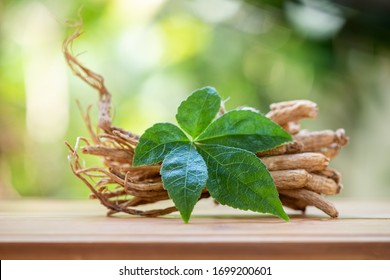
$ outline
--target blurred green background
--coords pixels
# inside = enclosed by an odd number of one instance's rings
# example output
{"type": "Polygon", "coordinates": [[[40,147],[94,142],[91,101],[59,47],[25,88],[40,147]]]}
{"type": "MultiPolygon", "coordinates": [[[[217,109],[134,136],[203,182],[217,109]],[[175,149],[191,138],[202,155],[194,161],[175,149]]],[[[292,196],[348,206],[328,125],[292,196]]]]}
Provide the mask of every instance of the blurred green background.
{"type": "MultiPolygon", "coordinates": [[[[62,41],[71,31],[64,23],[69,19],[75,19],[81,6],[85,34],[74,43],[74,50],[84,64],[105,77],[107,86],[113,95],[115,125],[140,133],[156,122],[169,121],[173,122],[177,107],[194,89],[208,85],[214,86],[224,98],[231,97],[227,104],[228,110],[243,105],[255,107],[266,113],[270,103],[294,99],[309,99],[319,103],[320,113],[319,119],[303,121],[304,127],[315,130],[345,128],[352,141],[331,164],[343,173],[344,189],[341,196],[360,198],[390,197],[390,33],[390,3],[386,1],[297,1],[215,0],[171,1],[167,0],[65,1],[4,1],[0,2],[0,197],[39,196],[70,198],[85,198],[88,192],[84,184],[73,176],[68,166],[65,139],[73,145],[77,136],[88,136],[75,101],[79,99],[83,107],[97,103],[97,94],[69,71],[61,52],[62,41]]],[[[97,115],[96,106],[92,114],[95,124],[97,115]]]]}

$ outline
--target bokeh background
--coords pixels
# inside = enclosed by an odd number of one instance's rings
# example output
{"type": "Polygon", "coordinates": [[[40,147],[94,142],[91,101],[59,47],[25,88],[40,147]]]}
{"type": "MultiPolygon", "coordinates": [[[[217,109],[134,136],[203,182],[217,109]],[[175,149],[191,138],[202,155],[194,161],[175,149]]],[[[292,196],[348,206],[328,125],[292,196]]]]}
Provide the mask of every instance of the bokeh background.
{"type": "MultiPolygon", "coordinates": [[[[78,99],[83,107],[97,103],[97,94],[69,71],[61,52],[62,41],[72,30],[65,24],[68,19],[76,19],[80,8],[84,24],[84,35],[74,43],[74,49],[83,63],[105,77],[107,86],[113,95],[115,125],[140,133],[156,122],[169,121],[173,122],[177,106],[195,89],[208,85],[214,86],[224,98],[230,98],[227,104],[228,110],[243,105],[254,107],[266,113],[270,103],[294,99],[309,99],[319,103],[320,115],[318,119],[305,121],[303,127],[314,130],[345,128],[352,141],[331,164],[343,173],[344,189],[341,196],[353,198],[369,198],[390,197],[390,2],[378,0],[370,1],[357,0],[353,1],[211,0],[176,1],[172,0],[59,1],[39,0],[34,1],[0,0],[0,197],[27,197],[34,196],[72,198],[86,198],[88,189],[72,175],[68,166],[66,140],[73,144],[77,136],[88,136],[76,103],[78,99]]],[[[92,115],[94,122],[97,118],[96,105],[92,115]]]]}

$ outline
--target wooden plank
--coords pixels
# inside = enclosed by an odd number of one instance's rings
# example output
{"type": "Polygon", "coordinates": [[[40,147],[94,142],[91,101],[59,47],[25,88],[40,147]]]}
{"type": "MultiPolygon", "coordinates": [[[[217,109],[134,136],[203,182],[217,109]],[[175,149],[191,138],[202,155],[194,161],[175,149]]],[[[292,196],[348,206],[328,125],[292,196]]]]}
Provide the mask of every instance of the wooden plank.
{"type": "Polygon", "coordinates": [[[311,207],[306,215],[301,215],[297,212],[289,212],[291,219],[288,223],[270,216],[241,211],[221,206],[214,206],[211,200],[204,200],[198,205],[189,224],[185,224],[175,215],[158,218],[146,218],[121,215],[114,217],[105,217],[103,208],[95,201],[7,200],[0,202],[0,259],[7,259],[390,259],[390,203],[386,201],[335,201],[341,214],[339,219],[331,219],[311,207]]]}
{"type": "Polygon", "coordinates": [[[294,243],[287,242],[280,243],[268,242],[270,243],[234,242],[228,244],[207,242],[183,243],[89,243],[49,243],[12,243],[2,244],[0,248],[0,259],[100,259],[147,260],[157,260],[161,259],[174,260],[193,260],[197,259],[220,260],[235,260],[239,259],[246,260],[254,259],[275,260],[307,260],[324,259],[341,260],[345,259],[352,260],[389,259],[390,255],[389,242],[358,243],[354,242],[343,242],[321,243],[314,242],[294,243]]]}

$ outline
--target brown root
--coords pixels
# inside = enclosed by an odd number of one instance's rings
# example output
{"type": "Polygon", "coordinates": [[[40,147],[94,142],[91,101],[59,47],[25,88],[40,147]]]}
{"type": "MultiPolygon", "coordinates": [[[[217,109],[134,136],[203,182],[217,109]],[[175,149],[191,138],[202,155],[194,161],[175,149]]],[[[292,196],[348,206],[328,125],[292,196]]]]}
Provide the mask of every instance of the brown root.
{"type": "Polygon", "coordinates": [[[290,101],[277,103],[270,105],[271,110],[266,116],[275,122],[282,126],[284,126],[290,122],[298,122],[302,119],[307,118],[316,118],[318,114],[318,106],[313,102],[306,100],[298,100],[294,101],[290,101]]]}
{"type": "Polygon", "coordinates": [[[333,218],[338,217],[338,212],[332,203],[331,203],[321,196],[321,195],[306,189],[298,189],[296,190],[281,190],[280,193],[281,194],[290,198],[292,198],[298,201],[302,201],[303,204],[311,205],[321,210],[333,218]]]}
{"type": "Polygon", "coordinates": [[[298,153],[296,154],[288,154],[272,156],[265,157],[261,157],[262,161],[266,166],[268,170],[273,171],[280,170],[303,169],[309,172],[315,171],[319,171],[325,169],[329,163],[329,159],[325,156],[319,153],[298,153]]]}
{"type": "MultiPolygon", "coordinates": [[[[134,151],[139,139],[138,135],[124,129],[112,126],[111,119],[111,95],[105,86],[103,77],[84,66],[80,62],[71,50],[73,41],[81,35],[82,22],[75,24],[75,31],[64,41],[63,52],[66,60],[72,72],[99,92],[99,117],[97,131],[93,129],[90,117],[90,106],[82,113],[91,141],[83,137],[77,138],[75,148],[66,143],[70,152],[69,159],[70,167],[75,176],[85,183],[91,192],[90,198],[99,200],[101,204],[108,209],[108,216],[121,212],[133,215],[152,217],[164,215],[177,211],[175,205],[163,209],[141,210],[136,206],[145,205],[152,206],[157,202],[170,199],[162,183],[160,173],[160,165],[137,167],[132,166],[134,151]],[[83,154],[101,157],[104,167],[84,167],[79,155],[79,148],[83,154]],[[81,143],[86,145],[79,147],[81,143]]],[[[343,130],[332,131],[328,130],[308,132],[300,129],[300,120],[306,118],[315,118],[319,112],[316,104],[307,100],[298,100],[271,104],[271,110],[266,116],[294,135],[294,142],[284,144],[271,150],[262,152],[257,154],[270,171],[284,206],[297,210],[305,211],[306,207],[311,205],[320,209],[331,217],[337,217],[338,213],[334,206],[322,197],[322,195],[337,194],[341,188],[341,177],[338,172],[328,167],[329,162],[349,140],[343,130]]],[[[208,198],[210,194],[205,187],[199,199],[208,198]]],[[[222,102],[219,115],[223,115],[226,111],[222,102]]]]}

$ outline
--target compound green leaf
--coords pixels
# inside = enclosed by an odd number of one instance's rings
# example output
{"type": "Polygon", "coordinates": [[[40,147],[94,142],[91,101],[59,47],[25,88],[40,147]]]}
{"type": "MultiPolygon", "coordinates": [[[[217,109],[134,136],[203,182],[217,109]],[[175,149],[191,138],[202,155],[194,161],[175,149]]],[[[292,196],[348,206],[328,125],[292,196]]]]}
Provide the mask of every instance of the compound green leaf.
{"type": "Polygon", "coordinates": [[[254,152],[263,151],[271,149],[284,143],[292,140],[290,135],[278,125],[269,119],[262,115],[248,110],[234,110],[223,115],[210,124],[207,128],[195,141],[206,144],[215,144],[239,148],[254,152]]]}
{"type": "Polygon", "coordinates": [[[152,164],[158,163],[163,161],[164,157],[174,149],[186,143],[190,143],[190,141],[184,133],[176,126],[172,124],[168,123],[159,123],[154,125],[150,128],[146,130],[140,138],[135,150],[133,161],[133,166],[147,165],[152,164]]]}
{"type": "Polygon", "coordinates": [[[220,108],[220,104],[221,100],[217,92],[214,88],[210,87],[205,87],[195,91],[184,101],[180,104],[176,118],[181,128],[194,138],[200,134],[211,122],[215,117],[220,108]]]}
{"type": "Polygon", "coordinates": [[[206,183],[207,188],[213,198],[215,198],[219,203],[240,209],[273,214],[287,221],[289,219],[284,211],[272,178],[270,174],[263,163],[252,153],[241,149],[219,145],[209,145],[198,145],[198,151],[205,160],[208,170],[208,179],[206,183]]]}
{"type": "Polygon", "coordinates": [[[202,157],[191,144],[183,144],[170,152],[164,159],[161,170],[161,174],[164,187],[168,192],[169,196],[173,201],[175,205],[178,209],[184,222],[188,222],[194,207],[201,195],[202,190],[205,185],[207,178],[207,167],[202,157]]]}

